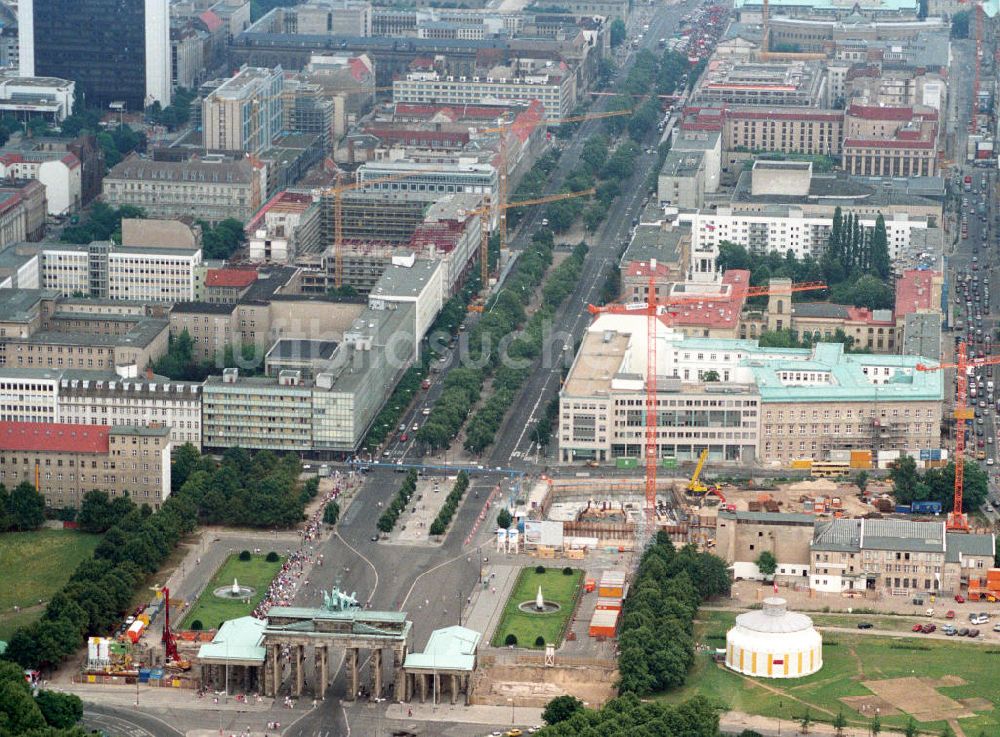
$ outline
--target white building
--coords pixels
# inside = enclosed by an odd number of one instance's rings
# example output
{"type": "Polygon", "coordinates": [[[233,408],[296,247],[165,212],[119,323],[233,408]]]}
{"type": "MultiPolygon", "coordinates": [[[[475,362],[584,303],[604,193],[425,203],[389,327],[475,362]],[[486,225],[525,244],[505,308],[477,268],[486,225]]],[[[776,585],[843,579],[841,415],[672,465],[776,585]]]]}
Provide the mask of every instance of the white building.
{"type": "Polygon", "coordinates": [[[46,187],[47,214],[60,215],[75,211],[80,208],[82,189],[82,167],[80,161],[75,154],[61,151],[7,150],[0,153],[0,178],[29,179],[36,179],[46,187]]]}
{"type": "MultiPolygon", "coordinates": [[[[681,214],[679,220],[691,223],[693,250],[727,241],[743,246],[750,252],[777,252],[783,254],[790,250],[800,259],[810,256],[818,259],[826,249],[833,222],[832,216],[809,216],[804,214],[801,208],[793,206],[769,206],[756,211],[741,211],[723,207],[713,211],[707,210],[681,214]]],[[[915,229],[924,230],[929,226],[926,218],[912,217],[899,213],[885,218],[890,260],[894,260],[909,246],[911,234],[915,229]]],[[[861,218],[861,225],[867,231],[874,228],[877,217],[868,215],[861,218]]]]}
{"type": "Polygon", "coordinates": [[[42,369],[21,369],[5,367],[0,370],[0,422],[27,422],[56,423],[61,421],[59,417],[58,396],[59,377],[62,372],[42,369]]]}
{"type": "Polygon", "coordinates": [[[0,371],[0,422],[67,423],[85,425],[145,426],[157,424],[169,427],[173,448],[189,442],[201,449],[201,384],[189,382],[159,381],[149,377],[124,378],[115,373],[104,371],[2,367],[0,371]]]}
{"type": "Polygon", "coordinates": [[[458,163],[425,163],[402,160],[375,162],[368,162],[359,167],[357,174],[360,182],[397,178],[392,181],[385,181],[365,187],[365,191],[380,192],[392,192],[412,201],[437,202],[444,194],[461,193],[489,196],[494,203],[498,199],[498,171],[493,165],[479,162],[473,159],[460,157],[458,163]]]}
{"type": "Polygon", "coordinates": [[[50,77],[29,77],[5,76],[0,79],[0,113],[10,114],[19,119],[27,117],[42,117],[51,122],[57,124],[73,113],[75,86],[74,81],[50,77]]]}
{"type": "Polygon", "coordinates": [[[41,260],[40,283],[43,288],[55,290],[66,296],[80,294],[107,299],[144,301],[158,303],[191,301],[195,299],[196,275],[202,262],[202,249],[116,246],[110,243],[96,242],[88,245],[62,244],[53,243],[40,245],[41,260]]]}
{"type": "Polygon", "coordinates": [[[226,80],[204,98],[202,105],[202,119],[204,144],[207,149],[217,151],[243,151],[257,156],[270,147],[282,128],[282,103],[283,73],[280,66],[274,69],[244,66],[234,76],[226,80]]]}
{"type": "Polygon", "coordinates": [[[772,678],[799,678],[815,673],[823,667],[822,638],[814,628],[811,619],[804,614],[787,611],[785,599],[771,597],[764,600],[762,609],[746,612],[737,616],[735,626],[728,631],[726,641],[726,667],[744,675],[772,678]]]}
{"type": "Polygon", "coordinates": [[[462,105],[500,105],[538,100],[544,105],[546,118],[550,124],[569,116],[576,105],[576,93],[574,75],[564,66],[553,66],[517,73],[509,67],[499,67],[486,77],[464,77],[442,76],[434,72],[410,73],[406,78],[393,81],[393,103],[462,105]]]}
{"type": "Polygon", "coordinates": [[[414,331],[418,346],[442,308],[447,295],[447,287],[444,280],[446,270],[440,261],[419,259],[412,254],[393,256],[390,264],[383,273],[369,295],[369,307],[373,310],[395,309],[394,305],[400,303],[411,303],[415,305],[414,316],[414,331]]]}

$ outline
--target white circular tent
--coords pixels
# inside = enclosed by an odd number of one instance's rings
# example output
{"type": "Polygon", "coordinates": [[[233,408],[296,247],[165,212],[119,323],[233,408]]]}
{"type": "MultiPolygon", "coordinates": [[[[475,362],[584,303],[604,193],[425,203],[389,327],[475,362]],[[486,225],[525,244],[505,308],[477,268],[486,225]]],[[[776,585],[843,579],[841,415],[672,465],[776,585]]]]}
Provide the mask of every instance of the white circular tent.
{"type": "Polygon", "coordinates": [[[804,614],[787,611],[785,599],[773,597],[764,600],[762,609],[743,613],[736,618],[736,625],[727,632],[726,664],[729,668],[745,675],[774,678],[797,678],[817,672],[822,666],[822,637],[813,627],[812,620],[804,614]]]}

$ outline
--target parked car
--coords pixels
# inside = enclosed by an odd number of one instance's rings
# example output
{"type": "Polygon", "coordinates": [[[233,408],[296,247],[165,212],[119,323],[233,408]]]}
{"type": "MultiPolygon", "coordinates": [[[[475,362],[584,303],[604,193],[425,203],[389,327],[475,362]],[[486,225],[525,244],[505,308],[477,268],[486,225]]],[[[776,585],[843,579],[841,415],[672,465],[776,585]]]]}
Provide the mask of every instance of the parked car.
{"type": "Polygon", "coordinates": [[[922,632],[926,634],[932,633],[937,630],[936,625],[928,623],[922,626],[922,632]]]}
{"type": "Polygon", "coordinates": [[[968,637],[973,638],[978,637],[980,633],[979,629],[974,628],[969,630],[968,637]]]}
{"type": "Polygon", "coordinates": [[[869,622],[860,622],[857,624],[857,628],[862,630],[873,629],[873,624],[869,622]]]}
{"type": "Polygon", "coordinates": [[[921,632],[922,630],[922,625],[918,623],[919,624],[914,624],[911,629],[912,632],[921,632]]]}
{"type": "Polygon", "coordinates": [[[965,602],[965,598],[961,594],[957,594],[953,597],[955,601],[960,604],[965,602]]]}
{"type": "Polygon", "coordinates": [[[948,610],[945,615],[947,619],[954,619],[956,615],[954,610],[948,610]]]}
{"type": "Polygon", "coordinates": [[[950,636],[954,636],[957,632],[956,628],[949,624],[947,624],[942,627],[942,631],[945,635],[950,636]]]}
{"type": "Polygon", "coordinates": [[[968,635],[970,629],[963,627],[958,630],[958,636],[964,637],[968,635]]]}

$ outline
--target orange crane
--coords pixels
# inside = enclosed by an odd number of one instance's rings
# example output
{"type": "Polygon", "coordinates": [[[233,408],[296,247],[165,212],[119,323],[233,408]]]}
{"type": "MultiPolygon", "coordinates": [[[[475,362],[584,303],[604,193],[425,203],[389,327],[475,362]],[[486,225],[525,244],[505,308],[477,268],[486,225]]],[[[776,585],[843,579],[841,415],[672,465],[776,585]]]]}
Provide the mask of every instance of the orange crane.
{"type": "MultiPolygon", "coordinates": [[[[677,314],[669,311],[669,307],[696,302],[717,302],[732,299],[729,295],[658,299],[654,274],[651,270],[647,291],[647,303],[588,305],[588,311],[592,314],[645,314],[647,318],[647,352],[645,414],[645,492],[646,540],[651,539],[655,520],[658,451],[657,434],[658,423],[656,404],[657,385],[656,378],[656,346],[657,322],[661,316],[677,314]]],[[[828,285],[821,282],[808,282],[771,290],[765,287],[750,288],[754,296],[767,296],[773,293],[785,295],[795,292],[823,289],[828,285]]]]}
{"type": "MultiPolygon", "coordinates": [[[[489,216],[494,209],[486,197],[486,202],[483,206],[474,210],[466,211],[466,215],[479,215],[481,219],[480,261],[482,286],[484,293],[488,288],[488,279],[489,275],[488,266],[489,222],[489,216]]],[[[501,212],[510,209],[534,205],[546,204],[573,198],[594,195],[597,191],[592,188],[587,190],[576,192],[563,193],[509,203],[497,206],[501,212]]]]}
{"type": "Polygon", "coordinates": [[[936,365],[917,364],[916,370],[928,372],[956,368],[957,388],[954,414],[956,421],[956,431],[954,469],[954,487],[953,510],[948,516],[946,526],[950,531],[969,532],[969,525],[967,517],[962,510],[963,500],[965,442],[966,422],[974,418],[974,412],[967,405],[967,391],[969,370],[977,367],[1000,364],[1000,356],[988,356],[981,358],[967,359],[967,343],[961,342],[957,348],[957,363],[943,363],[936,365]]]}
{"type": "Polygon", "coordinates": [[[342,173],[337,173],[337,184],[333,187],[323,190],[322,194],[332,194],[334,199],[334,246],[335,268],[335,287],[343,286],[343,192],[360,189],[379,184],[396,181],[427,172],[425,170],[421,170],[344,185],[342,181],[342,173]]]}

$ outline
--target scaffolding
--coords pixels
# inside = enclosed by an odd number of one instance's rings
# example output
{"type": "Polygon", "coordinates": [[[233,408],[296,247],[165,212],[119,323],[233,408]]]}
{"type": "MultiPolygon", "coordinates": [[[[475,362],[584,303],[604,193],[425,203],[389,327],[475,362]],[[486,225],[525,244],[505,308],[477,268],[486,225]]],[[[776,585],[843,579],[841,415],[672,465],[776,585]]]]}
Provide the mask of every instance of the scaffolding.
{"type": "MultiPolygon", "coordinates": [[[[353,241],[361,243],[386,241],[402,245],[408,243],[418,225],[423,222],[425,209],[429,203],[405,199],[386,193],[376,193],[356,191],[345,191],[342,195],[342,231],[345,242],[353,241]]],[[[335,216],[334,197],[333,192],[322,194],[322,243],[333,244],[335,237],[335,216]]]]}

